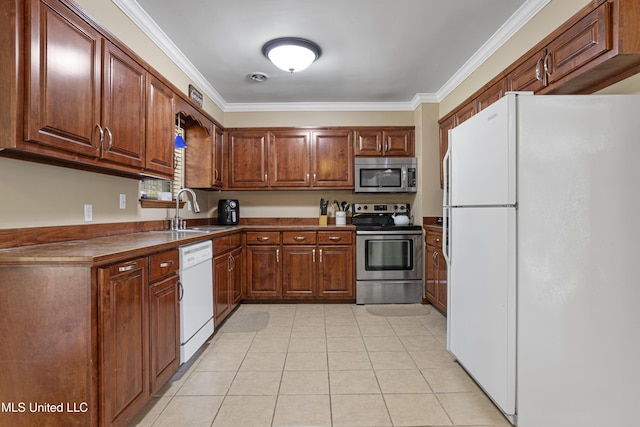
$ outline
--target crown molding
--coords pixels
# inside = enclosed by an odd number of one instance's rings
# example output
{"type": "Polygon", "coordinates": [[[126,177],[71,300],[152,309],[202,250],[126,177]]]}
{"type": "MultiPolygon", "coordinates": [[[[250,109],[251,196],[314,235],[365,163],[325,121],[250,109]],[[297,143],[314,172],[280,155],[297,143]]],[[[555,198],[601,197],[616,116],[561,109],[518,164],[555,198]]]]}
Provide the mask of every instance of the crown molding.
{"type": "Polygon", "coordinates": [[[552,0],[527,0],[494,34],[468,61],[440,88],[436,95],[439,101],[443,100],[447,96],[481,65],[543,8],[552,0]]]}
{"type": "Polygon", "coordinates": [[[112,0],[114,4],[122,10],[204,93],[224,112],[296,111],[414,111],[421,103],[437,103],[441,101],[448,95],[494,53],[514,34],[544,7],[552,0],[527,0],[498,30],[436,93],[417,93],[411,101],[405,102],[355,103],[323,103],[303,102],[281,103],[228,103],[205,78],[139,4],[134,0],[112,0]]]}

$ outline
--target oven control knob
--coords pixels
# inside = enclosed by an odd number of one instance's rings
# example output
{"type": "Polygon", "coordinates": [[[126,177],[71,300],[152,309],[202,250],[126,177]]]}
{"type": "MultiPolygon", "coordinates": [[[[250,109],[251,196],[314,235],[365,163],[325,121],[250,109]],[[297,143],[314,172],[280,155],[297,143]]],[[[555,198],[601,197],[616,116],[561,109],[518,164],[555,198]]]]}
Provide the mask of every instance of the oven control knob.
{"type": "Polygon", "coordinates": [[[398,210],[398,205],[394,205],[393,210],[394,208],[394,211],[398,210]]]}
{"type": "Polygon", "coordinates": [[[367,205],[363,205],[362,208],[362,209],[367,210],[368,208],[368,206],[367,205]]]}

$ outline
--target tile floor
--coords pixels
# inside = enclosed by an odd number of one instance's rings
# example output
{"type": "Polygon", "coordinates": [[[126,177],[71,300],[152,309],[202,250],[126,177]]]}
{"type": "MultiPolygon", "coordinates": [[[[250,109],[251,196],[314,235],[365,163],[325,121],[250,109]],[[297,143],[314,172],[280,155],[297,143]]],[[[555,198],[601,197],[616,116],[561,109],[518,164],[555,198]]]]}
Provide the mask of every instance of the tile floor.
{"type": "Polygon", "coordinates": [[[211,426],[215,427],[296,426],[510,426],[508,422],[446,351],[446,319],[430,306],[427,315],[384,317],[370,314],[365,306],[342,304],[281,304],[277,305],[241,305],[232,317],[251,309],[268,312],[268,326],[257,332],[225,332],[224,324],[195,360],[182,367],[181,371],[141,413],[131,426],[211,426]]]}

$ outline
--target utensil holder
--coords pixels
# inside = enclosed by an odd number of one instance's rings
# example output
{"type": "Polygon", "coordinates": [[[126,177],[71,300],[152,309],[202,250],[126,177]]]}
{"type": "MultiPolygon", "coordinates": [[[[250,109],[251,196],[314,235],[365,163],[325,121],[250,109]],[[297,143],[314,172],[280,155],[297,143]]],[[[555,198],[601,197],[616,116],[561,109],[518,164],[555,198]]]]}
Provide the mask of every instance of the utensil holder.
{"type": "Polygon", "coordinates": [[[342,211],[337,211],[336,210],[335,215],[336,226],[345,226],[346,224],[346,212],[342,211]]]}

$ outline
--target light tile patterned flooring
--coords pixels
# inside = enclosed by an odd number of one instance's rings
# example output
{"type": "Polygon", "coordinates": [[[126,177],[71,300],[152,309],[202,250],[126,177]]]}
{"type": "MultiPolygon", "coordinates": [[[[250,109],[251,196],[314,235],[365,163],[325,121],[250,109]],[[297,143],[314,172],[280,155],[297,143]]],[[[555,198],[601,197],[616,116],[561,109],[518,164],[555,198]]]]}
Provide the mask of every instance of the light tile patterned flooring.
{"type": "Polygon", "coordinates": [[[430,306],[427,315],[384,317],[370,314],[364,306],[344,304],[295,304],[261,305],[241,305],[233,316],[248,310],[268,311],[268,326],[259,332],[226,333],[224,324],[196,359],[181,369],[184,374],[163,388],[131,426],[211,426],[216,427],[295,426],[510,426],[508,422],[446,351],[446,319],[430,306]]]}

